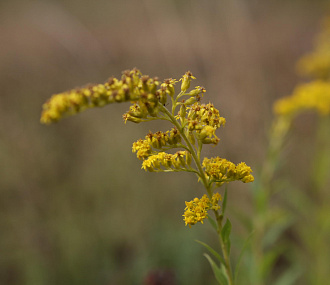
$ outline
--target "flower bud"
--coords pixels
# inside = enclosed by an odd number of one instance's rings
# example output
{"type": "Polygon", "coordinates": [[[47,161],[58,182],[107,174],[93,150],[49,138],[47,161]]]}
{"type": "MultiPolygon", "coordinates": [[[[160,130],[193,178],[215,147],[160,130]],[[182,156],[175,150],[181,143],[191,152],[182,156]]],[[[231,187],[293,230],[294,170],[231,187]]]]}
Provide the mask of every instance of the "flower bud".
{"type": "Polygon", "coordinates": [[[190,91],[188,94],[191,96],[197,96],[197,95],[205,93],[206,91],[204,87],[197,86],[196,88],[195,86],[195,89],[190,91]]]}
{"type": "Polygon", "coordinates": [[[190,83],[191,79],[195,79],[195,78],[190,71],[189,71],[185,73],[181,79],[182,83],[181,86],[181,90],[182,92],[186,92],[186,90],[188,90],[190,86],[190,83]]]}
{"type": "Polygon", "coordinates": [[[192,161],[192,157],[191,153],[187,151],[186,154],[186,163],[189,167],[190,166],[192,161]]]}
{"type": "Polygon", "coordinates": [[[135,122],[133,123],[138,123],[142,122],[142,119],[140,118],[134,117],[132,116],[127,113],[126,112],[123,116],[123,118],[126,124],[127,121],[135,122]]]}
{"type": "Polygon", "coordinates": [[[186,162],[184,158],[184,156],[185,156],[187,152],[185,151],[178,151],[176,154],[180,163],[180,164],[181,167],[185,167],[186,166],[186,162]]]}
{"type": "Polygon", "coordinates": [[[185,101],[184,104],[184,105],[188,106],[193,104],[197,102],[199,100],[195,97],[191,97],[185,101]]]}
{"type": "Polygon", "coordinates": [[[179,115],[182,122],[185,120],[186,114],[186,107],[183,103],[180,108],[179,115]]]}

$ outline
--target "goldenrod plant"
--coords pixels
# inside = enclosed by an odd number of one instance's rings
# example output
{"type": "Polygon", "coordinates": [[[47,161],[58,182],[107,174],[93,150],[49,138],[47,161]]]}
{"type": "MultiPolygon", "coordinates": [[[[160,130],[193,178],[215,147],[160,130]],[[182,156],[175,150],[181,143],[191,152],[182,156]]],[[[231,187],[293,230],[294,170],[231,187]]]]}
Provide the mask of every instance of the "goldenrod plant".
{"type": "Polygon", "coordinates": [[[330,58],[330,18],[326,18],[323,22],[323,28],[316,41],[315,50],[301,59],[297,65],[299,73],[312,77],[313,81],[300,84],[295,87],[291,95],[278,100],[273,104],[274,118],[270,129],[268,150],[260,172],[257,176],[256,183],[252,184],[253,196],[253,214],[251,220],[247,223],[247,227],[251,234],[249,241],[250,249],[246,255],[245,277],[249,276],[247,284],[260,285],[270,284],[281,285],[298,284],[300,278],[304,284],[328,284],[328,266],[330,262],[329,254],[324,251],[330,241],[329,205],[330,199],[328,185],[330,173],[330,58]],[[319,116],[318,125],[316,135],[316,149],[313,163],[306,162],[306,168],[310,169],[310,182],[314,192],[308,196],[303,190],[296,187],[292,181],[286,182],[291,187],[282,189],[282,195],[289,199],[292,209],[287,209],[277,206],[273,201],[274,194],[278,193],[282,187],[274,179],[276,172],[281,166],[286,142],[292,129],[293,122],[303,113],[315,111],[319,116]],[[286,238],[280,241],[284,234],[291,226],[296,228],[300,246],[295,261],[280,272],[274,272],[275,263],[285,256],[291,261],[296,244],[289,244],[286,238]]]}
{"type": "Polygon", "coordinates": [[[195,198],[185,203],[183,218],[185,225],[191,226],[208,219],[216,231],[221,248],[221,255],[206,244],[201,242],[215,257],[216,261],[206,254],[206,257],[210,263],[218,283],[224,285],[231,285],[235,284],[234,276],[230,259],[230,242],[231,224],[229,219],[225,219],[225,212],[227,200],[227,190],[224,191],[224,198],[220,194],[218,188],[232,181],[241,181],[245,183],[254,181],[251,168],[243,162],[235,164],[222,157],[202,158],[201,154],[203,146],[207,144],[217,145],[220,139],[216,136],[216,130],[225,125],[226,121],[212,103],[202,104],[201,100],[206,90],[199,86],[189,90],[191,81],[196,78],[190,72],[186,72],[181,79],[181,91],[176,95],[175,86],[179,81],[172,79],[166,79],[161,83],[158,78],[152,78],[143,74],[137,69],[124,71],[120,79],[111,78],[103,84],[91,85],[54,95],[43,105],[43,110],[40,121],[45,124],[56,122],[65,117],[79,113],[89,108],[100,107],[113,103],[130,102],[131,106],[123,116],[125,123],[128,121],[138,123],[156,120],[166,120],[174,127],[166,132],[150,132],[143,138],[133,143],[132,150],[142,162],[142,169],[151,172],[173,172],[184,171],[194,173],[205,188],[205,194],[200,198],[195,198]],[[212,211],[214,218],[210,217],[212,211]]]}
{"type": "Polygon", "coordinates": [[[330,263],[330,258],[329,254],[326,250],[330,241],[330,226],[329,213],[330,194],[329,190],[330,164],[330,17],[326,16],[322,21],[320,33],[317,35],[312,52],[302,57],[297,64],[297,68],[299,73],[312,79],[312,81],[298,86],[295,90],[293,95],[282,99],[274,105],[274,109],[277,116],[285,116],[293,119],[302,112],[311,110],[316,112],[318,116],[315,135],[315,146],[313,160],[306,166],[309,166],[309,179],[312,192],[308,193],[306,190],[293,187],[295,199],[292,199],[292,203],[295,210],[299,213],[301,222],[299,223],[298,232],[300,238],[300,242],[305,251],[297,250],[297,257],[303,261],[304,271],[304,279],[310,284],[314,284],[319,285],[328,283],[329,277],[328,266],[330,263]]]}

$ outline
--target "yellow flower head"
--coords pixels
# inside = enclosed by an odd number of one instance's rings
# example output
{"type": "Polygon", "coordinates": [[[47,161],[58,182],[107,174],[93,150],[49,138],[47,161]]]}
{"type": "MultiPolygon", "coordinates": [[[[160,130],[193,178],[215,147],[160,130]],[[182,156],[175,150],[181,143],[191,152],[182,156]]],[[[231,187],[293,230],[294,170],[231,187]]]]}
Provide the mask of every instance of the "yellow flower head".
{"type": "Polygon", "coordinates": [[[146,159],[143,161],[142,165],[142,169],[153,172],[172,171],[178,171],[184,169],[185,169],[190,166],[191,158],[188,158],[192,155],[187,151],[179,151],[174,154],[164,153],[166,152],[160,152],[156,154],[152,155],[151,155],[146,159]]]}
{"type": "Polygon", "coordinates": [[[187,116],[188,124],[188,130],[191,132],[195,131],[197,139],[199,139],[202,143],[207,144],[216,144],[219,142],[219,138],[215,134],[216,129],[225,124],[226,121],[225,118],[221,117],[218,110],[211,103],[205,104],[195,103],[194,105],[187,107],[188,112],[187,116]]]}
{"type": "Polygon", "coordinates": [[[160,100],[160,92],[157,88],[159,84],[157,77],[153,79],[148,76],[142,75],[137,68],[132,70],[124,71],[121,79],[111,78],[103,84],[92,85],[85,87],[79,88],[62,93],[54,95],[43,105],[43,109],[41,117],[41,122],[47,124],[58,121],[64,117],[69,116],[93,107],[102,107],[110,103],[131,102],[134,104],[124,116],[125,123],[128,120],[137,123],[141,122],[149,116],[154,117],[158,114],[157,102],[160,100]]]}
{"type": "Polygon", "coordinates": [[[245,183],[252,182],[254,181],[254,177],[251,174],[252,170],[243,161],[237,165],[225,159],[218,157],[211,158],[204,158],[202,165],[204,166],[205,172],[207,176],[211,182],[215,182],[219,187],[224,183],[234,181],[241,181],[245,183]]]}
{"type": "Polygon", "coordinates": [[[210,200],[205,193],[201,199],[197,198],[194,198],[194,200],[187,202],[186,200],[185,205],[186,203],[185,211],[183,215],[185,223],[185,225],[189,225],[190,228],[192,224],[194,226],[197,222],[201,222],[203,225],[203,219],[208,218],[208,214],[207,211],[211,209],[214,210],[219,210],[220,208],[218,202],[223,199],[219,193],[215,193],[210,200]]]}
{"type": "Polygon", "coordinates": [[[143,159],[148,157],[151,153],[151,149],[152,151],[150,144],[145,140],[140,140],[142,139],[138,140],[138,141],[133,143],[132,152],[137,152],[137,156],[139,159],[143,159]]]}
{"type": "Polygon", "coordinates": [[[278,115],[293,116],[297,114],[306,110],[313,110],[317,111],[321,115],[330,115],[330,83],[322,81],[315,81],[300,85],[294,90],[292,95],[281,99],[275,102],[274,107],[274,112],[278,115]]]}
{"type": "Polygon", "coordinates": [[[323,20],[321,32],[319,34],[316,39],[314,51],[301,58],[297,65],[298,72],[304,75],[312,76],[312,77],[325,80],[330,79],[330,17],[328,17],[323,20]]]}
{"type": "Polygon", "coordinates": [[[174,85],[178,82],[176,79],[168,78],[170,79],[166,79],[165,78],[164,83],[161,84],[161,87],[165,88],[166,92],[169,96],[173,97],[175,93],[174,85]]]}

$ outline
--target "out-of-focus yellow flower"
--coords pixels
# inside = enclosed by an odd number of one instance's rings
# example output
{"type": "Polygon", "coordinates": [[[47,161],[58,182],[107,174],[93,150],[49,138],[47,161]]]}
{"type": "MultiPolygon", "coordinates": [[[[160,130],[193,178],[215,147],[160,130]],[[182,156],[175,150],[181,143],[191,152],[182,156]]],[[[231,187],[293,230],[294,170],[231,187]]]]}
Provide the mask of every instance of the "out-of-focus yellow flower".
{"type": "Polygon", "coordinates": [[[293,116],[297,114],[306,110],[313,110],[317,111],[321,115],[330,115],[330,83],[328,82],[318,80],[308,83],[300,85],[294,90],[292,95],[281,99],[275,102],[274,106],[274,110],[275,114],[280,115],[293,116]]]}
{"type": "Polygon", "coordinates": [[[322,50],[315,51],[303,57],[298,61],[297,66],[298,73],[302,75],[312,76],[312,77],[326,80],[330,78],[330,45],[328,49],[329,50],[322,50]]]}
{"type": "Polygon", "coordinates": [[[297,65],[298,72],[303,75],[307,75],[316,78],[325,80],[330,79],[330,17],[328,17],[323,20],[321,31],[317,37],[315,42],[315,46],[314,50],[310,53],[301,58],[297,65]]]}
{"type": "Polygon", "coordinates": [[[219,201],[223,199],[219,193],[214,193],[210,201],[206,194],[201,198],[194,198],[194,200],[187,202],[186,200],[185,205],[186,203],[185,211],[183,215],[185,223],[185,225],[189,225],[190,228],[192,224],[194,226],[197,222],[201,222],[203,225],[203,219],[208,218],[208,214],[207,211],[211,209],[216,211],[220,209],[219,201]]]}

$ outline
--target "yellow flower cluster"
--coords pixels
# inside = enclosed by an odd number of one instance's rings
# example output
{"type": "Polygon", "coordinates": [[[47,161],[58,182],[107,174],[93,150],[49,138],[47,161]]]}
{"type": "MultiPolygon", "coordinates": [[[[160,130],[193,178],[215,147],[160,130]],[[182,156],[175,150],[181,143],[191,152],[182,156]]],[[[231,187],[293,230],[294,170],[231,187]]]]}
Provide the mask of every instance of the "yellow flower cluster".
{"type": "Polygon", "coordinates": [[[277,101],[274,105],[274,112],[278,115],[286,115],[291,116],[295,115],[300,112],[311,109],[316,110],[319,114],[324,115],[330,115],[330,83],[323,81],[314,81],[309,83],[303,84],[296,88],[291,96],[283,98],[277,101]]]}
{"type": "Polygon", "coordinates": [[[191,227],[191,225],[195,225],[197,222],[201,222],[203,225],[203,219],[208,218],[208,214],[207,211],[210,210],[214,210],[216,211],[220,209],[218,202],[223,199],[219,193],[214,193],[210,201],[206,194],[200,199],[199,198],[195,198],[194,200],[187,202],[186,200],[185,205],[186,203],[185,211],[183,215],[185,223],[185,225],[191,227]]]}
{"type": "Polygon", "coordinates": [[[218,110],[211,103],[205,104],[196,103],[187,108],[188,112],[187,117],[187,128],[190,133],[195,131],[197,140],[198,139],[204,144],[217,144],[220,140],[215,134],[216,129],[225,124],[226,121],[225,118],[221,117],[218,110]]]}
{"type": "MultiPolygon", "coordinates": [[[[175,86],[178,81],[172,78],[166,79],[161,83],[156,79],[143,74],[137,69],[132,70],[124,71],[120,79],[111,78],[103,84],[93,85],[72,90],[52,96],[43,106],[41,122],[47,124],[58,121],[64,117],[78,113],[90,108],[104,106],[111,103],[132,102],[130,108],[123,116],[124,120],[139,123],[158,119],[171,122],[175,127],[168,131],[149,132],[144,138],[133,143],[132,152],[136,153],[138,159],[143,160],[142,167],[145,171],[156,172],[186,171],[195,173],[204,184],[209,192],[213,182],[217,187],[226,182],[238,180],[251,183],[254,179],[251,174],[252,170],[243,162],[237,165],[224,159],[217,157],[209,159],[205,158],[200,166],[200,156],[203,144],[217,144],[220,140],[215,133],[218,128],[225,125],[226,121],[212,103],[201,105],[200,100],[206,90],[202,87],[198,86],[189,91],[191,80],[195,79],[191,72],[186,72],[181,79],[181,92],[175,96],[175,86]],[[167,96],[170,96],[172,107],[169,111],[166,106],[167,96]],[[175,148],[185,149],[172,154],[165,152],[175,148]],[[195,168],[190,165],[194,157],[195,168]],[[178,106],[180,109],[177,116],[175,116],[178,106]],[[185,95],[189,99],[182,99],[185,95]]],[[[190,226],[207,218],[207,211],[211,209],[216,211],[221,207],[217,204],[222,197],[217,193],[209,198],[206,194],[200,199],[196,198],[192,201],[186,203],[184,218],[186,225],[190,226]]]]}
{"type": "Polygon", "coordinates": [[[178,143],[182,142],[181,141],[181,137],[179,131],[175,128],[171,129],[171,130],[164,133],[164,132],[159,131],[155,133],[150,132],[146,135],[145,140],[140,139],[136,142],[133,143],[132,152],[137,152],[137,158],[141,159],[145,159],[146,158],[152,154],[152,148],[157,149],[161,149],[165,147],[170,148],[176,147],[178,143]]]}
{"type": "Polygon", "coordinates": [[[121,79],[111,78],[104,84],[92,85],[86,87],[74,89],[66,92],[54,95],[43,105],[43,111],[41,117],[41,122],[47,124],[57,121],[66,116],[72,115],[90,108],[97,107],[101,107],[111,103],[117,103],[130,101],[135,103],[124,116],[125,121],[129,120],[137,123],[142,121],[149,116],[153,117],[157,115],[158,111],[157,105],[158,101],[165,105],[166,101],[166,94],[161,94],[160,90],[156,90],[159,84],[157,77],[153,79],[145,75],[143,77],[138,69],[134,69],[130,71],[124,71],[121,79]]]}
{"type": "Polygon", "coordinates": [[[175,128],[171,129],[171,130],[166,132],[166,133],[159,131],[155,133],[149,132],[145,138],[146,140],[153,148],[160,149],[165,146],[174,146],[181,142],[181,137],[179,131],[175,128]]]}
{"type": "Polygon", "coordinates": [[[137,153],[137,157],[138,159],[142,159],[146,158],[151,155],[152,151],[152,149],[148,141],[140,139],[141,140],[137,140],[139,141],[133,143],[132,152],[136,152],[137,153]]]}
{"type": "Polygon", "coordinates": [[[143,161],[142,165],[142,169],[152,172],[173,171],[178,171],[189,168],[191,163],[192,158],[190,153],[187,151],[179,151],[174,154],[164,153],[166,152],[160,152],[154,155],[150,155],[148,158],[143,161]]]}
{"type": "Polygon", "coordinates": [[[330,79],[330,16],[323,21],[322,30],[316,39],[315,48],[313,52],[303,57],[298,63],[297,67],[299,72],[304,75],[308,75],[316,78],[323,79],[330,79]]]}
{"type": "Polygon", "coordinates": [[[218,157],[214,157],[212,158],[204,158],[202,165],[204,167],[206,175],[210,182],[215,182],[219,187],[224,183],[234,181],[241,181],[245,183],[252,182],[255,180],[251,173],[252,169],[243,162],[242,162],[237,165],[225,159],[218,157]]]}

